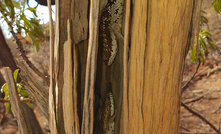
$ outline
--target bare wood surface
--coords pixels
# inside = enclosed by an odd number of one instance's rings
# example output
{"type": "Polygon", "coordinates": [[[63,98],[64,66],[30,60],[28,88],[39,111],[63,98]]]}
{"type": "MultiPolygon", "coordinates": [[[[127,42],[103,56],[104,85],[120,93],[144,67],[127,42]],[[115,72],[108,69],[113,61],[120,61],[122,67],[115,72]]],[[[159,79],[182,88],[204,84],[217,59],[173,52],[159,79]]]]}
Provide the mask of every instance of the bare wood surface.
{"type": "MultiPolygon", "coordinates": [[[[76,100],[76,98],[74,98],[74,91],[72,86],[74,85],[73,80],[72,67],[73,69],[72,60],[73,59],[72,56],[73,56],[72,51],[72,45],[71,34],[70,23],[70,19],[69,21],[68,19],[67,24],[68,39],[64,44],[64,78],[63,97],[63,108],[64,122],[65,132],[69,134],[78,134],[80,133],[79,128],[79,122],[78,122],[77,123],[75,119],[77,114],[75,115],[76,110],[73,109],[76,108],[76,107],[73,100],[76,100]]],[[[77,97],[76,95],[75,97],[77,97]]],[[[78,121],[78,118],[77,120],[78,121]]]]}
{"type": "MultiPolygon", "coordinates": [[[[63,100],[62,95],[64,84],[64,59],[67,57],[64,57],[64,52],[63,45],[65,41],[67,41],[67,20],[69,19],[71,23],[71,37],[74,47],[76,44],[76,51],[78,51],[78,48],[82,48],[80,46],[88,37],[88,4],[89,0],[56,0],[56,26],[54,52],[54,64],[53,68],[54,80],[54,89],[53,98],[54,100],[50,99],[50,101],[55,101],[49,104],[54,104],[54,107],[51,109],[55,109],[53,115],[52,115],[55,121],[56,122],[52,125],[57,128],[57,133],[65,133],[64,119],[63,108],[63,100]]],[[[80,65],[81,70],[86,65],[80,65]]],[[[84,85],[79,85],[78,89],[82,88],[84,85]]],[[[81,106],[80,101],[77,106],[81,106]]],[[[81,53],[82,55],[86,55],[86,53],[81,53]]],[[[72,71],[74,70],[73,67],[76,65],[72,66],[72,71]]],[[[86,44],[83,48],[87,48],[86,44]]],[[[81,117],[79,117],[79,121],[81,121],[81,117]]],[[[71,51],[73,52],[73,47],[71,51]]],[[[75,101],[73,100],[75,104],[76,102],[75,101]]],[[[77,116],[77,113],[74,114],[77,116]]],[[[73,109],[76,110],[78,109],[73,109]]]]}
{"type": "Polygon", "coordinates": [[[32,129],[30,125],[30,123],[26,115],[19,98],[17,88],[14,80],[13,77],[12,71],[7,67],[5,67],[3,71],[4,77],[7,83],[8,87],[9,96],[11,101],[11,105],[14,112],[13,112],[17,120],[19,128],[20,133],[25,134],[29,134],[33,133],[32,129]]]}
{"type": "Polygon", "coordinates": [[[80,125],[78,111],[81,108],[77,106],[80,106],[80,104],[77,104],[81,102],[80,99],[80,94],[78,93],[79,89],[78,91],[79,83],[79,78],[80,80],[79,75],[81,73],[77,72],[79,71],[79,62],[78,58],[79,58],[78,56],[77,45],[73,45],[73,64],[74,62],[73,69],[73,89],[72,87],[73,93],[73,99],[74,107],[73,105],[74,113],[74,119],[75,123],[74,124],[75,134],[80,134],[80,125]]]}
{"type": "Polygon", "coordinates": [[[54,47],[55,37],[55,33],[54,33],[55,31],[53,25],[52,15],[51,0],[47,0],[48,9],[49,13],[49,18],[50,34],[50,68],[49,66],[50,74],[50,79],[49,96],[49,124],[51,132],[51,133],[56,134],[57,134],[57,129],[55,115],[55,103],[54,99],[55,95],[55,77],[54,73],[55,75],[54,69],[55,71],[54,66],[54,47]]]}
{"type": "Polygon", "coordinates": [[[123,92],[122,99],[123,97],[122,104],[122,108],[120,124],[120,133],[125,134],[129,133],[128,124],[129,126],[128,119],[129,119],[128,114],[129,114],[128,111],[128,59],[129,43],[130,39],[129,41],[130,24],[130,17],[131,1],[125,1],[126,4],[125,9],[126,7],[125,19],[124,38],[124,43],[123,66],[123,92]]]}
{"type": "Polygon", "coordinates": [[[193,0],[193,4],[194,4],[192,12],[192,17],[191,22],[192,20],[191,24],[192,22],[192,31],[191,44],[190,44],[192,48],[193,48],[196,43],[197,47],[197,60],[198,58],[198,54],[199,50],[198,43],[199,38],[200,24],[201,10],[202,0],[193,0]],[[197,39],[195,42],[195,35],[197,36],[196,39],[197,39]]]}
{"type": "Polygon", "coordinates": [[[94,121],[94,88],[96,76],[95,74],[96,74],[97,57],[98,47],[98,27],[99,21],[98,23],[99,17],[99,6],[100,0],[91,0],[90,2],[90,6],[89,25],[89,37],[88,52],[86,69],[85,86],[84,102],[83,111],[83,115],[81,133],[84,134],[91,134],[93,133],[94,121]]]}
{"type": "Polygon", "coordinates": [[[48,85],[42,81],[40,81],[38,76],[34,73],[31,70],[25,63],[19,63],[18,65],[21,69],[20,75],[23,80],[25,88],[33,97],[34,98],[37,105],[38,105],[46,119],[50,118],[49,117],[48,110],[48,98],[49,94],[48,89],[48,85]]]}
{"type": "Polygon", "coordinates": [[[129,124],[129,133],[150,133],[154,134],[163,133],[174,134],[178,133],[179,115],[181,91],[181,87],[182,73],[184,65],[185,53],[193,6],[193,1],[184,0],[184,1],[171,0],[167,1],[143,0],[136,0],[133,4],[133,12],[131,28],[131,42],[129,78],[128,104],[129,112],[128,120],[129,124]]]}

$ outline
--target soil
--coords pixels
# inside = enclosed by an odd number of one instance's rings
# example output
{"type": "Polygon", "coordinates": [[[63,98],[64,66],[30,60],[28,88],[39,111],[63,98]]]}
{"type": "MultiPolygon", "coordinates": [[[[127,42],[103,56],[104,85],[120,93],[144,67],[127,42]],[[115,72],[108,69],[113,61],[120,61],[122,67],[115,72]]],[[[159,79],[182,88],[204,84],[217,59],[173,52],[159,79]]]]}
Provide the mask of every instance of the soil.
{"type": "MultiPolygon", "coordinates": [[[[209,30],[212,34],[212,39],[217,49],[216,51],[209,50],[210,52],[204,64],[201,64],[195,77],[190,82],[187,88],[182,95],[181,101],[194,111],[201,115],[220,131],[221,123],[221,68],[220,70],[221,62],[221,15],[215,12],[211,0],[203,0],[202,10],[208,13],[203,15],[209,20],[208,25],[202,26],[201,29],[205,29],[209,30]],[[211,71],[212,68],[215,71],[211,71]]],[[[183,134],[186,133],[192,133],[190,134],[199,133],[197,134],[205,133],[209,134],[212,133],[216,133],[211,127],[197,116],[187,110],[181,106],[180,119],[180,127],[179,132],[183,134]]],[[[48,41],[41,43],[39,52],[35,52],[34,47],[30,45],[24,45],[27,55],[37,68],[46,75],[49,75],[49,50],[48,41]]],[[[16,121],[12,114],[5,114],[4,105],[0,102],[0,134],[18,134],[18,129],[16,121]]],[[[189,81],[195,71],[197,65],[192,63],[188,55],[186,60],[182,85],[189,81]]],[[[35,106],[34,111],[45,133],[49,133],[48,123],[37,106],[35,106]]],[[[8,44],[10,44],[10,47],[14,56],[17,60],[22,60],[19,58],[19,54],[15,48],[15,44],[10,40],[8,40],[8,44]]]]}

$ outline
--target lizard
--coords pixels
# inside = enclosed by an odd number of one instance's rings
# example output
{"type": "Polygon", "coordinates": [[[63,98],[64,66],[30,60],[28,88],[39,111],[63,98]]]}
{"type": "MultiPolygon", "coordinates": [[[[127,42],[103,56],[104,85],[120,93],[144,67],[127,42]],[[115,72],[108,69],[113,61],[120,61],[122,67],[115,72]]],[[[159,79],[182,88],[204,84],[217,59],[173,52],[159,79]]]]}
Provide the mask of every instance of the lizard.
{"type": "Polygon", "coordinates": [[[113,125],[115,125],[114,120],[116,116],[116,112],[114,103],[114,99],[113,94],[111,88],[111,83],[109,83],[111,82],[107,83],[107,85],[106,85],[108,90],[106,94],[105,93],[105,98],[101,101],[100,106],[98,113],[98,119],[99,125],[98,123],[99,129],[97,133],[102,134],[114,134],[114,130],[115,126],[113,125]]]}
{"type": "Polygon", "coordinates": [[[108,0],[108,2],[106,6],[102,11],[101,15],[99,28],[100,34],[99,43],[102,44],[103,54],[103,60],[106,66],[111,66],[117,54],[118,50],[118,42],[124,43],[123,42],[123,36],[121,32],[123,20],[123,6],[124,0],[108,0]]]}
{"type": "MultiPolygon", "coordinates": [[[[111,66],[117,54],[118,48],[118,44],[119,42],[123,43],[123,36],[121,33],[122,26],[123,20],[123,1],[125,0],[108,0],[107,4],[103,10],[102,8],[101,14],[99,28],[99,42],[102,46],[103,60],[106,66],[111,66]]],[[[114,104],[114,99],[112,91],[111,83],[109,81],[106,86],[106,90],[107,92],[103,101],[103,105],[101,102],[98,112],[98,124],[97,124],[99,128],[97,133],[106,134],[114,134],[114,130],[115,126],[114,120],[116,116],[116,112],[114,104]]],[[[108,77],[108,73],[111,69],[109,67],[106,71],[106,77],[108,77]]]]}

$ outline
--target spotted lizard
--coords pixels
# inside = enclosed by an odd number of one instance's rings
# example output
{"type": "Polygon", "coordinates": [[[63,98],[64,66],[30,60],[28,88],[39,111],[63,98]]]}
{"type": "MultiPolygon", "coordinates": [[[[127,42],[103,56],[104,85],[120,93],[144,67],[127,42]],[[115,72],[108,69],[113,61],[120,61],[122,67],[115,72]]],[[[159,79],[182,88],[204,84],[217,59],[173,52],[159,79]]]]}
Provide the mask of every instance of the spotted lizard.
{"type": "Polygon", "coordinates": [[[103,50],[103,59],[106,65],[111,66],[117,54],[118,50],[118,43],[121,42],[122,44],[123,40],[123,35],[121,34],[123,19],[123,1],[125,0],[108,0],[108,2],[101,14],[100,24],[99,28],[100,34],[99,43],[102,44],[103,50]]]}

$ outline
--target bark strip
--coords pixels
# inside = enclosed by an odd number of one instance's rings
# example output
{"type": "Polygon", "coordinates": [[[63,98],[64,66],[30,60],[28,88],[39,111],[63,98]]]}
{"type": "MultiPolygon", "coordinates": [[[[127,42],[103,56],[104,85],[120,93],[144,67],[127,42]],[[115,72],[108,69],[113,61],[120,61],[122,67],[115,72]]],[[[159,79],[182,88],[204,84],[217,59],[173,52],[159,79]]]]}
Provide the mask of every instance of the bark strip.
{"type": "Polygon", "coordinates": [[[89,37],[88,52],[86,69],[85,86],[84,103],[82,125],[81,133],[84,134],[91,134],[93,133],[94,119],[94,88],[96,76],[95,77],[96,71],[97,62],[98,42],[98,37],[99,37],[98,33],[99,7],[100,0],[91,0],[90,2],[89,29],[89,37]]]}
{"type": "Polygon", "coordinates": [[[51,0],[47,0],[48,9],[49,13],[49,18],[50,34],[50,69],[49,67],[50,73],[50,79],[49,96],[49,124],[51,132],[52,133],[57,134],[57,129],[55,115],[55,99],[54,101],[55,97],[55,83],[54,66],[54,40],[55,42],[54,30],[52,17],[51,0]]]}
{"type": "Polygon", "coordinates": [[[20,133],[25,134],[32,134],[33,132],[28,119],[27,115],[26,115],[19,98],[17,88],[14,80],[13,77],[12,71],[7,67],[6,66],[3,70],[4,77],[7,83],[8,87],[9,96],[11,101],[11,105],[14,112],[13,112],[17,120],[19,128],[20,133]]]}
{"type": "Polygon", "coordinates": [[[130,22],[130,13],[131,1],[126,1],[125,19],[124,38],[124,42],[123,59],[123,91],[123,95],[122,108],[120,124],[120,132],[121,134],[125,134],[129,133],[128,127],[129,123],[128,122],[129,118],[128,114],[128,59],[129,43],[130,39],[129,41],[130,22]]]}

